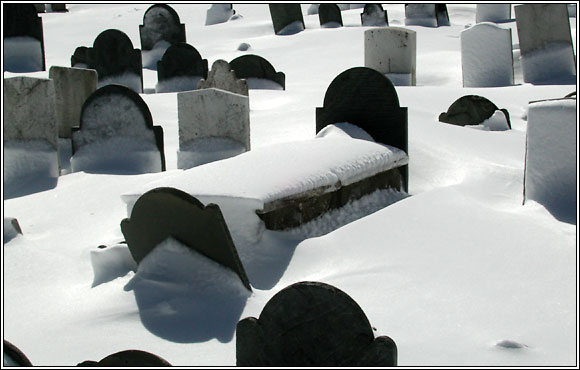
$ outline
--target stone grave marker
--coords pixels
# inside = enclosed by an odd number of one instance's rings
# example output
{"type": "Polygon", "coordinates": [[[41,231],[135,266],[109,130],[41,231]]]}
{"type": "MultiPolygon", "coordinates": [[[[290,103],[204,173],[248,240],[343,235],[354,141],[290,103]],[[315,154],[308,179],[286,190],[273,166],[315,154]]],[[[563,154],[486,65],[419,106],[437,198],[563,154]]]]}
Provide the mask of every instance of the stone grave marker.
{"type": "Polygon", "coordinates": [[[68,10],[65,3],[53,3],[49,5],[51,6],[51,12],[68,12],[68,10]]]}
{"type": "Polygon", "coordinates": [[[252,79],[261,79],[273,81],[285,89],[285,74],[282,72],[276,72],[273,66],[263,57],[251,54],[246,54],[234,59],[229,63],[238,78],[246,79],[248,83],[248,87],[251,89],[256,87],[252,79]]]}
{"type": "Polygon", "coordinates": [[[238,79],[235,72],[227,61],[219,59],[213,63],[210,71],[209,71],[207,79],[203,79],[198,83],[198,89],[215,88],[231,92],[242,95],[249,96],[247,80],[238,79]]]}
{"type": "Polygon", "coordinates": [[[42,71],[46,70],[45,63],[45,52],[44,47],[42,18],[38,16],[34,5],[30,3],[6,3],[1,5],[3,6],[3,36],[4,42],[3,49],[4,71],[16,72],[18,73],[27,72],[42,71]]]}
{"type": "Polygon", "coordinates": [[[273,25],[276,35],[291,35],[303,31],[305,28],[301,7],[299,3],[274,3],[272,4],[268,4],[273,25]]]}
{"type": "Polygon", "coordinates": [[[365,38],[364,51],[365,51],[364,60],[365,66],[376,70],[387,76],[396,85],[416,86],[416,53],[417,44],[415,31],[398,27],[385,27],[366,30],[364,34],[365,38]]]}
{"type": "Polygon", "coordinates": [[[369,3],[364,6],[363,14],[361,12],[361,22],[362,26],[389,26],[387,11],[383,9],[382,5],[377,3],[369,3]]]}
{"type": "Polygon", "coordinates": [[[46,11],[46,7],[44,3],[34,3],[33,6],[34,6],[37,13],[45,13],[46,11]]]}
{"type": "Polygon", "coordinates": [[[484,22],[476,24],[460,33],[463,83],[463,87],[489,87],[510,86],[514,84],[514,77],[512,44],[511,29],[507,28],[503,28],[489,22],[484,22]]]}
{"type": "Polygon", "coordinates": [[[71,67],[78,68],[88,68],[89,64],[90,64],[89,57],[89,50],[91,49],[84,46],[80,46],[75,49],[74,53],[71,57],[71,67]]]}
{"type": "Polygon", "coordinates": [[[331,28],[342,27],[343,25],[342,17],[340,8],[335,4],[324,3],[320,4],[319,11],[318,11],[320,26],[324,28],[331,28]]]}
{"type": "Polygon", "coordinates": [[[58,126],[58,136],[62,138],[71,138],[71,128],[79,125],[81,109],[84,102],[96,89],[98,77],[96,71],[87,69],[52,66],[49,71],[49,76],[54,82],[56,98],[56,114],[58,126]]]}
{"type": "Polygon", "coordinates": [[[178,78],[186,78],[190,82],[186,84],[180,89],[165,89],[157,92],[172,92],[196,89],[199,80],[207,78],[208,72],[208,63],[207,59],[203,59],[196,48],[186,43],[181,42],[173,45],[168,48],[161,59],[157,64],[157,71],[159,84],[168,80],[178,78]]]}
{"type": "Polygon", "coordinates": [[[476,23],[487,22],[492,22],[496,23],[511,20],[511,4],[502,4],[494,3],[492,4],[476,4],[476,23]]]}
{"type": "Polygon", "coordinates": [[[138,263],[160,243],[171,237],[208,258],[230,269],[236,273],[246,288],[251,291],[249,282],[242,264],[239,258],[228,228],[220,209],[216,204],[209,204],[205,206],[195,198],[185,192],[172,188],[156,188],[142,195],[136,202],[131,212],[130,219],[124,219],[121,223],[121,229],[124,235],[133,258],[138,263]]]}
{"type": "Polygon", "coordinates": [[[210,8],[206,11],[206,20],[205,25],[212,25],[226,22],[230,20],[232,16],[236,13],[233,8],[232,4],[223,4],[212,4],[210,8]]]}
{"type": "Polygon", "coordinates": [[[143,17],[143,24],[139,26],[141,46],[142,50],[152,50],[157,42],[163,40],[171,44],[182,42],[186,42],[185,25],[181,23],[178,15],[173,8],[166,4],[155,4],[148,8],[143,17]]]}
{"type": "Polygon", "coordinates": [[[33,365],[24,353],[17,347],[11,343],[6,340],[3,340],[3,366],[11,366],[28,367],[32,367],[33,365]]]}
{"type": "Polygon", "coordinates": [[[437,23],[438,26],[450,26],[450,23],[447,9],[446,4],[437,3],[435,6],[436,15],[437,23]]]}
{"type": "Polygon", "coordinates": [[[138,350],[127,350],[112,354],[99,361],[84,361],[76,366],[87,367],[162,367],[171,366],[171,364],[162,358],[149,352],[138,350]]]}
{"type": "Polygon", "coordinates": [[[448,26],[450,25],[446,5],[444,4],[431,4],[411,3],[409,4],[405,4],[405,25],[410,26],[420,26],[431,27],[448,26]]]}
{"type": "Polygon", "coordinates": [[[444,112],[439,115],[439,121],[442,122],[460,126],[473,125],[478,125],[492,116],[497,110],[501,110],[505,116],[510,129],[511,125],[508,111],[505,109],[500,109],[493,103],[489,100],[481,96],[475,95],[466,95],[456,100],[449,108],[447,112],[444,112]]]}
{"type": "Polygon", "coordinates": [[[395,342],[387,336],[375,337],[368,319],[361,308],[350,296],[333,286],[318,282],[299,282],[284,288],[268,301],[258,319],[251,317],[246,318],[237,323],[236,340],[236,352],[237,366],[248,367],[315,367],[319,366],[338,367],[347,366],[352,367],[397,366],[397,348],[395,342]]]}

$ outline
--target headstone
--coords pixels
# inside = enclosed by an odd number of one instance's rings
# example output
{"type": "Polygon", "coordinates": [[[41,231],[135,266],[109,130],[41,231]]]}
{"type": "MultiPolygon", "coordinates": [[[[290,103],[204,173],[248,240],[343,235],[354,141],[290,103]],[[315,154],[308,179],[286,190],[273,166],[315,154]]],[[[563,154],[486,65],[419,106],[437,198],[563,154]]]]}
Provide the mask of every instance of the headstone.
{"type": "Polygon", "coordinates": [[[566,4],[549,3],[551,4],[527,4],[515,6],[516,20],[521,56],[522,69],[525,82],[536,84],[576,84],[576,65],[572,42],[568,12],[566,4]]]}
{"type": "Polygon", "coordinates": [[[4,217],[3,220],[3,227],[4,243],[5,243],[13,238],[19,234],[22,235],[23,233],[18,221],[16,218],[8,217],[4,217]]]}
{"type": "Polygon", "coordinates": [[[208,70],[208,63],[207,59],[203,59],[196,48],[186,43],[176,43],[168,48],[162,58],[157,64],[158,83],[158,87],[164,83],[170,85],[162,89],[156,91],[159,92],[173,92],[189,90],[193,90],[197,88],[199,80],[207,78],[208,70]],[[176,86],[170,86],[172,81],[176,82],[176,78],[182,80],[180,83],[174,84],[176,86]]]}
{"type": "MultiPolygon", "coordinates": [[[[133,160],[145,159],[155,161],[155,165],[145,165],[135,170],[127,169],[130,173],[152,172],[156,171],[141,169],[155,167],[159,171],[165,171],[165,161],[163,141],[163,128],[159,126],[153,126],[153,120],[147,105],[139,95],[127,87],[119,85],[107,85],[95,91],[84,103],[82,107],[79,127],[72,127],[72,144],[73,156],[71,160],[71,169],[75,172],[79,170],[94,170],[101,171],[100,166],[111,166],[116,169],[128,164],[134,164],[133,160]],[[91,155],[91,150],[98,147],[102,149],[91,155]],[[110,149],[110,153],[104,152],[103,147],[110,149]],[[78,152],[84,150],[80,159],[78,152]]],[[[104,168],[105,172],[110,169],[104,168]]]]}
{"type": "Polygon", "coordinates": [[[476,24],[460,33],[463,82],[463,87],[491,87],[510,86],[514,84],[514,77],[512,44],[511,29],[507,28],[503,28],[489,22],[484,22],[476,24]]]}
{"type": "Polygon", "coordinates": [[[340,8],[335,4],[324,3],[320,5],[318,13],[319,16],[320,26],[324,28],[331,28],[342,27],[343,25],[342,17],[340,8]]]}
{"type": "Polygon", "coordinates": [[[6,340],[3,340],[3,367],[6,366],[32,367],[33,365],[23,352],[17,347],[11,343],[6,340]]]}
{"type": "Polygon", "coordinates": [[[162,367],[171,366],[171,364],[161,357],[145,351],[135,350],[127,350],[112,354],[99,361],[85,361],[76,365],[83,367],[96,367],[94,366],[103,367],[162,367]]]}
{"type": "Polygon", "coordinates": [[[35,3],[33,4],[35,8],[37,13],[45,13],[46,9],[46,8],[45,4],[41,3],[35,3]]]}
{"type": "Polygon", "coordinates": [[[238,78],[247,80],[249,89],[258,88],[259,83],[254,79],[267,80],[274,82],[285,89],[285,74],[282,72],[276,72],[273,66],[264,58],[253,54],[247,54],[236,58],[229,63],[238,78]]]}
{"type": "Polygon", "coordinates": [[[268,4],[274,29],[276,35],[291,35],[303,31],[305,28],[301,7],[299,3],[275,3],[273,4],[268,4]]]}
{"type": "Polygon", "coordinates": [[[52,66],[49,71],[49,76],[54,82],[56,98],[56,113],[58,128],[58,136],[61,138],[71,138],[71,128],[79,125],[81,109],[84,102],[96,89],[98,77],[96,70],[52,66]]]}
{"type": "Polygon", "coordinates": [[[307,10],[307,15],[311,15],[318,14],[319,10],[319,8],[321,4],[311,4],[307,10]]]}
{"type": "Polygon", "coordinates": [[[219,59],[214,62],[210,71],[209,71],[207,79],[201,80],[198,85],[198,89],[216,88],[242,95],[249,96],[247,80],[238,79],[235,72],[232,69],[229,63],[224,60],[219,59]]]}
{"type": "Polygon", "coordinates": [[[88,67],[90,63],[90,55],[89,57],[90,52],[90,48],[88,48],[84,46],[80,46],[75,49],[74,53],[71,57],[71,67],[80,68],[88,68],[88,67]]]}
{"type": "Polygon", "coordinates": [[[350,4],[349,10],[350,9],[356,9],[365,8],[363,7],[367,4],[350,4]]]}
{"type": "Polygon", "coordinates": [[[130,219],[124,219],[121,223],[121,229],[124,235],[133,258],[138,263],[160,243],[171,237],[206,257],[230,269],[236,273],[246,288],[251,291],[249,282],[242,264],[239,258],[229,231],[220,209],[216,204],[209,204],[205,206],[195,198],[185,192],[172,188],[156,188],[142,195],[136,202],[131,212],[130,219]]]}
{"type": "Polygon", "coordinates": [[[350,4],[340,3],[338,4],[337,4],[339,8],[341,11],[344,10],[349,10],[350,8],[350,4]]]}
{"type": "Polygon", "coordinates": [[[166,4],[155,4],[148,8],[143,17],[143,24],[139,26],[139,30],[142,50],[152,50],[157,42],[163,40],[171,44],[182,42],[186,42],[185,25],[180,23],[179,17],[173,8],[166,4]]]}
{"type": "Polygon", "coordinates": [[[42,71],[46,70],[42,20],[37,14],[37,12],[33,4],[17,3],[6,3],[1,5],[3,6],[3,38],[4,42],[3,49],[4,71],[16,72],[18,73],[27,72],[42,71]]]}
{"type": "MultiPolygon", "coordinates": [[[[316,133],[331,124],[346,122],[353,124],[364,130],[377,142],[389,145],[400,149],[408,153],[408,126],[407,122],[408,112],[406,107],[400,107],[397,93],[395,88],[389,79],[381,73],[373,69],[365,67],[356,67],[347,70],[338,75],[329,86],[325,94],[323,107],[316,107],[316,133]]],[[[408,191],[408,166],[403,166],[401,171],[404,182],[404,189],[408,191]]]]}
{"type": "Polygon", "coordinates": [[[511,4],[504,4],[495,3],[491,4],[476,4],[476,23],[487,22],[494,22],[494,23],[507,21],[511,19],[511,4]]]}
{"type": "Polygon", "coordinates": [[[450,25],[446,5],[444,4],[431,4],[411,3],[409,4],[405,4],[405,25],[410,26],[420,26],[431,27],[448,26],[450,25]]]}
{"type": "Polygon", "coordinates": [[[384,367],[397,365],[397,348],[395,342],[387,336],[375,337],[368,319],[361,308],[350,296],[333,286],[317,282],[299,282],[285,288],[270,299],[263,309],[258,319],[249,316],[238,323],[236,334],[236,352],[237,366],[248,367],[341,367],[345,366],[352,367],[384,367]]]}
{"type": "Polygon", "coordinates": [[[456,100],[449,108],[447,112],[444,112],[439,115],[439,121],[442,122],[460,126],[473,125],[478,125],[491,117],[496,111],[501,110],[505,115],[509,128],[511,128],[508,110],[504,109],[500,109],[493,103],[489,100],[481,96],[475,95],[466,95],[456,100]]]}
{"type": "Polygon", "coordinates": [[[436,5],[435,3],[435,7],[437,22],[438,26],[450,26],[450,23],[447,9],[446,4],[437,3],[436,5]]]}
{"type": "Polygon", "coordinates": [[[233,8],[232,4],[212,4],[210,8],[206,11],[206,20],[205,25],[212,25],[226,22],[230,20],[232,16],[236,13],[233,8]]]}
{"type": "Polygon", "coordinates": [[[383,9],[382,5],[377,3],[371,3],[365,5],[363,12],[361,15],[361,22],[362,26],[377,26],[377,27],[389,25],[387,11],[383,9]]]}
{"type": "Polygon", "coordinates": [[[416,86],[416,57],[417,39],[415,31],[398,27],[386,27],[366,30],[364,34],[365,38],[364,51],[365,51],[364,60],[365,67],[372,68],[387,76],[395,85],[416,86]]]}
{"type": "Polygon", "coordinates": [[[53,3],[49,5],[51,6],[51,12],[68,12],[67,8],[65,3],[53,3]]]}
{"type": "Polygon", "coordinates": [[[577,4],[567,4],[569,17],[571,17],[576,18],[577,8],[577,4]]]}

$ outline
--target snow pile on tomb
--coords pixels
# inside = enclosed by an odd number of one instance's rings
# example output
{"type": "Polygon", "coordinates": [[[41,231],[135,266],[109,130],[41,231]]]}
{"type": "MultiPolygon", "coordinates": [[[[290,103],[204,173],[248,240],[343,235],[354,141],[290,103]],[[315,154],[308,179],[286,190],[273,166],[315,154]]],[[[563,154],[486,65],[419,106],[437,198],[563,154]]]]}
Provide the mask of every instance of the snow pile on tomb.
{"type": "Polygon", "coordinates": [[[468,125],[464,126],[475,129],[479,129],[487,131],[504,131],[510,129],[505,115],[501,110],[496,110],[488,119],[484,120],[481,124],[477,125],[468,125]]]}
{"type": "Polygon", "coordinates": [[[137,271],[137,264],[133,258],[126,244],[120,244],[105,248],[99,248],[90,252],[90,257],[94,275],[92,287],[111,281],[119,277],[124,276],[131,271],[137,271]]]}
{"type": "Polygon", "coordinates": [[[26,36],[14,37],[4,38],[3,47],[3,52],[4,70],[19,73],[26,72],[41,71],[43,56],[40,41],[32,37],[26,36]]]}

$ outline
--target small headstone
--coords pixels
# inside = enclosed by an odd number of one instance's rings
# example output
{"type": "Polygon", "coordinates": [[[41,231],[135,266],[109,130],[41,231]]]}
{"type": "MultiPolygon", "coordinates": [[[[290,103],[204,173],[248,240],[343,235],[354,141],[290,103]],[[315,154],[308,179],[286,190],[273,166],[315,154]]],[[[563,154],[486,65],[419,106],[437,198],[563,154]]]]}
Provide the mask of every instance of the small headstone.
{"type": "Polygon", "coordinates": [[[489,87],[510,86],[514,84],[513,58],[512,45],[511,29],[507,28],[503,28],[489,22],[485,22],[476,24],[460,33],[461,52],[463,80],[463,87],[489,87]]]}
{"type": "Polygon", "coordinates": [[[387,11],[383,9],[382,5],[377,3],[365,4],[364,9],[362,14],[361,12],[361,22],[362,26],[374,26],[378,27],[383,26],[389,26],[387,11]]]}
{"type": "Polygon", "coordinates": [[[172,44],[180,42],[186,42],[185,25],[180,23],[179,17],[173,8],[166,4],[156,4],[148,8],[143,17],[143,24],[139,26],[139,30],[142,50],[149,50],[153,49],[156,43],[162,40],[172,44]]]}
{"type": "Polygon", "coordinates": [[[495,23],[507,21],[511,19],[511,4],[503,4],[496,3],[492,4],[476,4],[476,23],[487,22],[493,22],[495,23]]]}
{"type": "Polygon", "coordinates": [[[37,15],[37,11],[33,4],[17,3],[8,3],[3,5],[3,51],[4,71],[16,72],[17,73],[41,71],[46,70],[45,63],[45,54],[44,47],[42,18],[37,15]]]}
{"type": "Polygon", "coordinates": [[[301,7],[299,3],[275,3],[273,4],[268,4],[274,29],[276,35],[291,35],[303,31],[305,28],[301,7]]]}
{"type": "Polygon", "coordinates": [[[232,240],[230,233],[219,206],[212,204],[205,206],[195,198],[188,194],[173,188],[158,188],[147,192],[138,199],[133,208],[129,219],[124,219],[121,223],[121,229],[125,237],[134,260],[138,263],[160,243],[171,237],[206,257],[230,269],[236,273],[246,288],[251,291],[249,282],[232,240]]]}
{"type": "Polygon", "coordinates": [[[209,71],[207,79],[201,80],[198,85],[198,89],[215,88],[232,92],[232,93],[249,96],[247,80],[238,79],[235,72],[227,61],[219,59],[214,62],[210,71],[209,71]]]}
{"type": "Polygon", "coordinates": [[[6,366],[32,367],[33,365],[23,352],[17,347],[11,343],[6,340],[3,340],[3,367],[6,366]]]}
{"type": "Polygon", "coordinates": [[[75,49],[74,53],[71,57],[71,67],[78,68],[88,68],[90,61],[89,52],[90,48],[84,46],[80,46],[75,49]]]}
{"type": "MultiPolygon", "coordinates": [[[[496,105],[489,100],[481,96],[475,95],[466,95],[456,100],[449,108],[447,112],[444,112],[439,115],[439,121],[442,122],[460,126],[473,125],[478,125],[491,117],[496,111],[500,110],[496,105]]],[[[508,111],[505,109],[501,109],[505,116],[509,126],[511,129],[511,125],[508,111]]]]}
{"type": "Polygon", "coordinates": [[[350,296],[333,286],[317,282],[299,282],[285,288],[272,297],[263,309],[258,319],[249,316],[238,323],[236,334],[236,352],[237,366],[248,367],[313,367],[322,366],[326,367],[359,366],[368,367],[375,366],[384,367],[397,365],[397,348],[395,342],[387,336],[375,337],[368,319],[361,308],[350,296]]]}
{"type": "Polygon", "coordinates": [[[324,3],[320,5],[318,13],[319,16],[320,26],[324,28],[331,28],[342,27],[343,25],[342,17],[340,8],[335,4],[324,3]]]}
{"type": "Polygon", "coordinates": [[[157,64],[158,83],[158,87],[164,83],[170,85],[172,80],[176,79],[187,80],[180,83],[179,86],[165,86],[168,88],[157,89],[157,92],[173,92],[189,90],[193,90],[197,88],[199,80],[207,78],[208,70],[208,63],[207,59],[203,59],[196,48],[186,43],[176,43],[168,48],[162,58],[157,64]]]}
{"type": "Polygon", "coordinates": [[[416,86],[416,57],[417,39],[415,31],[398,27],[386,27],[367,30],[364,32],[365,38],[364,50],[365,52],[364,61],[365,67],[372,68],[388,76],[395,85],[416,86]]]}
{"type": "Polygon", "coordinates": [[[112,354],[97,362],[88,360],[78,364],[77,366],[86,367],[162,367],[171,366],[171,364],[161,357],[145,351],[135,350],[127,350],[112,354]]]}
{"type": "Polygon", "coordinates": [[[212,4],[210,8],[206,11],[206,20],[205,25],[212,25],[226,22],[230,20],[232,16],[236,13],[233,8],[232,4],[212,4]]]}
{"type": "Polygon", "coordinates": [[[420,26],[431,27],[448,26],[450,25],[446,5],[444,4],[432,4],[410,3],[405,5],[405,25],[410,26],[420,26]]]}
{"type": "Polygon", "coordinates": [[[273,82],[285,89],[285,74],[282,72],[276,72],[273,66],[264,58],[253,54],[247,54],[236,58],[229,63],[232,70],[234,70],[237,77],[238,78],[247,80],[249,89],[260,88],[260,83],[255,79],[262,80],[268,80],[273,82]]]}

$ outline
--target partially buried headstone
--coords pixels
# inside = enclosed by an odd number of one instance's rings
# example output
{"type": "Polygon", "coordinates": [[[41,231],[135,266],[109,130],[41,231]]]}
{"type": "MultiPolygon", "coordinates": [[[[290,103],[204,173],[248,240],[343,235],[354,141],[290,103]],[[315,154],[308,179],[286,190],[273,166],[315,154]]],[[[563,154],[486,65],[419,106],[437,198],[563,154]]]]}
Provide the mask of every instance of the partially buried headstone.
{"type": "Polygon", "coordinates": [[[3,242],[6,243],[18,235],[22,235],[23,233],[21,228],[16,218],[8,217],[4,217],[3,222],[3,242]]]}
{"type": "Polygon", "coordinates": [[[275,3],[273,4],[268,4],[274,29],[276,35],[291,35],[303,31],[305,28],[301,7],[299,3],[275,3]]]}
{"type": "Polygon", "coordinates": [[[493,4],[476,4],[476,23],[487,22],[501,22],[506,21],[511,19],[511,4],[500,4],[497,3],[493,4]]]}
{"type": "Polygon", "coordinates": [[[210,8],[206,11],[206,20],[205,25],[212,25],[226,22],[230,20],[232,16],[236,13],[233,8],[232,4],[212,4],[210,8]]]}
{"type": "Polygon", "coordinates": [[[508,110],[504,109],[499,109],[496,105],[486,98],[476,95],[466,95],[456,100],[449,108],[447,112],[444,112],[439,115],[439,121],[442,122],[460,126],[473,125],[479,125],[491,117],[499,110],[504,114],[509,129],[511,126],[508,110]]]}
{"type": "Polygon", "coordinates": [[[108,85],[95,91],[84,103],[81,111],[80,126],[72,129],[72,143],[73,155],[71,159],[71,170],[75,172],[82,171],[100,173],[120,173],[133,174],[165,171],[165,160],[163,144],[163,129],[159,126],[154,126],[151,114],[146,104],[140,96],[129,88],[119,85],[108,85]]]}
{"type": "Polygon", "coordinates": [[[32,367],[32,364],[25,354],[17,347],[11,343],[6,340],[3,340],[3,366],[11,366],[28,367],[32,367]]]}
{"type": "Polygon", "coordinates": [[[90,64],[89,57],[90,59],[89,54],[90,48],[84,46],[80,46],[75,49],[74,53],[71,57],[71,67],[78,68],[88,68],[89,62],[90,64]]]}
{"type": "Polygon", "coordinates": [[[204,205],[195,198],[188,194],[173,188],[158,188],[148,191],[139,198],[132,209],[130,219],[124,219],[121,223],[121,229],[125,237],[134,260],[138,263],[160,243],[171,237],[206,257],[230,269],[236,273],[246,288],[251,291],[249,282],[220,209],[218,205],[212,204],[204,205]]]}
{"type": "Polygon", "coordinates": [[[40,71],[46,70],[45,63],[45,52],[44,48],[42,19],[38,16],[34,5],[30,3],[26,4],[22,3],[18,4],[11,3],[3,4],[3,51],[4,71],[14,72],[18,73],[40,71]]]}
{"type": "Polygon", "coordinates": [[[285,288],[270,299],[263,309],[258,319],[249,316],[238,323],[236,334],[236,365],[244,367],[266,366],[273,367],[301,367],[324,366],[334,367],[349,366],[353,367],[360,366],[397,366],[397,348],[395,342],[387,336],[375,337],[368,319],[361,308],[350,296],[333,286],[318,282],[299,282],[285,288]]]}
{"type": "Polygon", "coordinates": [[[99,361],[85,361],[76,365],[83,367],[144,367],[162,367],[171,366],[171,364],[164,359],[158,356],[148,352],[139,350],[127,350],[112,354],[99,361]]]}
{"type": "Polygon", "coordinates": [[[165,92],[177,92],[197,89],[199,80],[207,78],[208,70],[208,63],[207,59],[203,59],[195,47],[185,43],[177,43],[168,48],[162,58],[157,64],[158,83],[156,87],[156,92],[160,93],[165,92]]]}
{"type": "Polygon", "coordinates": [[[387,11],[383,9],[382,4],[373,3],[364,5],[364,9],[362,14],[361,12],[361,22],[362,26],[389,26],[387,11]]]}
{"type": "Polygon", "coordinates": [[[186,42],[185,25],[180,23],[179,17],[173,8],[166,4],[155,4],[148,8],[143,17],[143,24],[139,26],[139,30],[142,50],[149,50],[153,49],[156,43],[162,40],[172,44],[180,42],[186,42]]]}
{"type": "Polygon", "coordinates": [[[229,63],[224,60],[219,59],[214,62],[210,71],[209,71],[207,79],[199,80],[198,89],[215,88],[242,95],[249,96],[248,89],[248,84],[246,80],[240,79],[237,78],[235,71],[233,71],[229,63]]]}
{"type": "Polygon", "coordinates": [[[265,58],[251,54],[247,54],[236,58],[229,63],[232,70],[234,70],[237,77],[246,80],[250,89],[285,89],[285,74],[282,72],[277,72],[274,68],[265,58]]]}
{"type": "Polygon", "coordinates": [[[431,27],[448,26],[450,25],[446,5],[444,4],[431,4],[411,3],[409,4],[405,4],[405,25],[410,26],[420,26],[431,27]]]}
{"type": "Polygon", "coordinates": [[[342,17],[340,8],[335,4],[324,3],[320,5],[318,13],[319,16],[320,26],[324,28],[331,28],[342,27],[343,25],[342,17]]]}
{"type": "Polygon", "coordinates": [[[373,68],[385,75],[397,86],[416,86],[416,53],[417,44],[415,31],[403,28],[395,27],[380,28],[366,30],[364,34],[365,38],[364,49],[364,61],[365,67],[373,68]]]}

